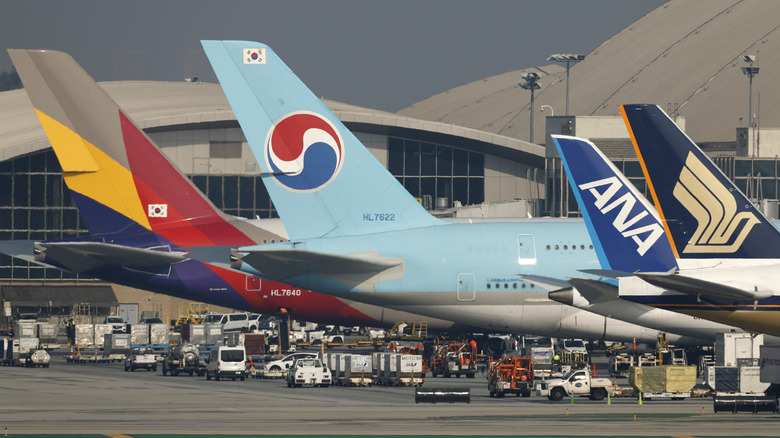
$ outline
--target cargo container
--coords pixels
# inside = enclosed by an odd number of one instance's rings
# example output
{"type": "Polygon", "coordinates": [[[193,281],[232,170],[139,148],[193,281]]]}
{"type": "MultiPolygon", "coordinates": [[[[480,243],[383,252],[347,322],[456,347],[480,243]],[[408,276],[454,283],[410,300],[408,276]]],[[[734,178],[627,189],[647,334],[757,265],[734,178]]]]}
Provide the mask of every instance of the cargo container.
{"type": "Polygon", "coordinates": [[[131,327],[131,341],[132,345],[141,346],[150,345],[150,324],[132,324],[131,327]]]}
{"type": "Polygon", "coordinates": [[[123,333],[110,333],[104,335],[104,354],[111,355],[119,354],[124,355],[128,353],[132,347],[131,338],[131,334],[123,333]]]}
{"type": "Polygon", "coordinates": [[[697,366],[665,365],[653,366],[631,367],[629,371],[629,383],[634,389],[636,393],[641,393],[644,399],[659,398],[683,399],[691,396],[690,392],[696,384],[697,378],[697,366]]]}

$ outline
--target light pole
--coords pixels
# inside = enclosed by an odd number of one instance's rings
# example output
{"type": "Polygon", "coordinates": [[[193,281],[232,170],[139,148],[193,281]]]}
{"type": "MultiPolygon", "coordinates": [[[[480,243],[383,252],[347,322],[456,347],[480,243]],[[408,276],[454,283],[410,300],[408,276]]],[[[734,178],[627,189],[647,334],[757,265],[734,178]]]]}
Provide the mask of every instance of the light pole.
{"type": "Polygon", "coordinates": [[[580,61],[584,60],[586,55],[580,54],[553,54],[548,57],[547,60],[557,62],[566,63],[566,116],[570,115],[569,114],[569,82],[570,66],[580,61]]]}
{"type": "Polygon", "coordinates": [[[530,111],[530,138],[529,142],[533,143],[534,118],[534,92],[536,89],[540,89],[540,85],[537,82],[540,78],[538,74],[534,72],[529,73],[525,73],[520,76],[526,82],[518,84],[521,88],[526,89],[531,91],[530,111]]]}
{"type": "Polygon", "coordinates": [[[743,61],[748,63],[748,67],[742,67],[742,72],[749,77],[749,106],[748,123],[748,127],[754,127],[754,119],[752,111],[752,85],[753,77],[759,73],[759,67],[757,66],[754,67],[753,64],[756,60],[756,56],[752,55],[742,55],[743,61]]]}
{"type": "Polygon", "coordinates": [[[551,113],[551,117],[554,117],[554,111],[552,107],[552,106],[544,104],[546,105],[540,105],[540,111],[543,112],[545,107],[549,108],[549,109],[551,113]]]}

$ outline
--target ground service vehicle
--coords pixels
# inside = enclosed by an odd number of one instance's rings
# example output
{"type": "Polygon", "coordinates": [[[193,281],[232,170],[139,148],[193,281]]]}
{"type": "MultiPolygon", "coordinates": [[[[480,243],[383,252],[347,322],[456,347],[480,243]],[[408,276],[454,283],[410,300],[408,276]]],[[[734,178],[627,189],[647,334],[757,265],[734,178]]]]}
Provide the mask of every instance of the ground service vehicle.
{"type": "Polygon", "coordinates": [[[110,324],[112,328],[113,333],[127,333],[127,322],[124,317],[120,316],[107,316],[104,324],[110,324]]]}
{"type": "Polygon", "coordinates": [[[206,379],[210,381],[212,377],[218,381],[222,378],[230,378],[234,380],[238,378],[243,381],[247,377],[246,362],[246,354],[244,346],[231,346],[217,345],[211,348],[208,362],[206,368],[206,379]]]}
{"type": "Polygon", "coordinates": [[[592,378],[587,368],[582,370],[576,370],[569,373],[561,379],[551,379],[546,382],[542,381],[536,395],[547,396],[550,400],[559,401],[565,397],[578,396],[587,396],[592,400],[601,400],[606,397],[614,394],[615,388],[611,380],[604,378],[592,378]]]}
{"type": "Polygon", "coordinates": [[[134,371],[138,368],[143,368],[149,371],[157,371],[157,355],[150,349],[132,348],[125,357],[125,363],[124,367],[125,371],[134,371]]]}
{"type": "Polygon", "coordinates": [[[285,356],[281,359],[274,361],[269,362],[264,365],[264,370],[268,372],[278,372],[289,369],[294,366],[294,365],[298,360],[306,358],[315,358],[318,356],[313,353],[296,353],[285,356]]]}
{"type": "Polygon", "coordinates": [[[326,387],[330,385],[332,380],[332,374],[326,365],[318,358],[304,358],[296,361],[294,365],[288,370],[287,377],[287,383],[288,387],[300,387],[305,384],[308,385],[326,387]]]}
{"type": "Polygon", "coordinates": [[[431,365],[430,369],[433,377],[441,374],[445,377],[465,375],[470,378],[475,377],[476,369],[477,348],[475,342],[468,342],[454,341],[450,342],[437,340],[434,345],[434,349],[431,361],[431,365]]]}
{"type": "Polygon", "coordinates": [[[529,397],[533,388],[534,376],[534,365],[530,357],[513,357],[509,356],[496,361],[491,361],[489,365],[488,382],[488,388],[491,397],[502,397],[507,393],[525,397],[529,397]]]}
{"type": "Polygon", "coordinates": [[[196,374],[202,377],[206,372],[206,367],[205,360],[201,359],[198,348],[192,344],[185,343],[179,345],[172,349],[168,355],[163,358],[162,363],[162,374],[176,376],[181,373],[185,373],[191,375],[196,374]]]}
{"type": "Polygon", "coordinates": [[[203,321],[203,324],[217,324],[222,326],[224,332],[236,331],[245,332],[251,332],[257,329],[258,327],[257,317],[250,319],[250,314],[245,312],[238,313],[220,314],[215,313],[207,314],[203,321]]]}

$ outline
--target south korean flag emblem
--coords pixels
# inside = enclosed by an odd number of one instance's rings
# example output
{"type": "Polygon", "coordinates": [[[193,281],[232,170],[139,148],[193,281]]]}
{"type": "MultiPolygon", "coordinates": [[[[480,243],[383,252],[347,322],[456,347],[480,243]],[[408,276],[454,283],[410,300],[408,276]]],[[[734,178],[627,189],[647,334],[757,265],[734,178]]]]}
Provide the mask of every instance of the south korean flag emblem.
{"type": "Polygon", "coordinates": [[[167,204],[148,204],[148,217],[159,217],[163,218],[167,217],[167,204]]]}

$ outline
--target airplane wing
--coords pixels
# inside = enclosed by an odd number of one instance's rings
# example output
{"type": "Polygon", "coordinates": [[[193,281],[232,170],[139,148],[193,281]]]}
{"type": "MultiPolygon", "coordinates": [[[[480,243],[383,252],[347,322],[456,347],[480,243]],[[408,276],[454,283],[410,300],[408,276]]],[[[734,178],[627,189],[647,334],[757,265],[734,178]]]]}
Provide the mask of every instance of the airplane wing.
{"type": "Polygon", "coordinates": [[[283,281],[289,278],[304,274],[312,274],[324,276],[344,284],[361,289],[373,291],[379,281],[402,278],[404,270],[403,259],[379,257],[376,251],[364,252],[347,255],[339,255],[299,249],[278,248],[274,249],[255,249],[247,251],[235,251],[232,257],[234,268],[239,269],[242,261],[274,281],[283,281]]]}
{"type": "Polygon", "coordinates": [[[563,289],[570,289],[571,285],[567,281],[555,278],[547,277],[543,276],[529,275],[523,275],[522,278],[527,281],[532,282],[536,286],[549,291],[555,291],[563,289]]]}
{"type": "Polygon", "coordinates": [[[80,273],[104,266],[112,265],[140,269],[151,267],[168,265],[180,262],[189,258],[185,252],[173,252],[163,248],[158,249],[140,248],[96,242],[49,242],[45,243],[36,243],[34,248],[36,261],[43,261],[45,257],[49,257],[75,273],[80,273]]]}
{"type": "Polygon", "coordinates": [[[636,276],[656,286],[688,294],[706,297],[716,300],[743,301],[754,301],[770,297],[773,293],[770,291],[753,291],[742,289],[716,282],[709,281],[677,274],[637,273],[636,276]]]}

